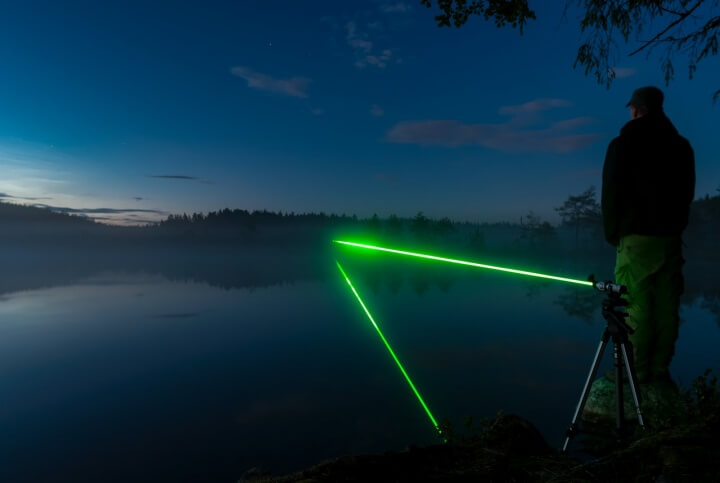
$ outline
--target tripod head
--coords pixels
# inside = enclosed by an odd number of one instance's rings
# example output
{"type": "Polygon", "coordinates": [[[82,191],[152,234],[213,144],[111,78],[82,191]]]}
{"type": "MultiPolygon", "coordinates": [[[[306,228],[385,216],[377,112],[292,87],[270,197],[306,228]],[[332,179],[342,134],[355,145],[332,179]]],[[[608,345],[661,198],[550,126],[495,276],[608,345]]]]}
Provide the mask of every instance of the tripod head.
{"type": "Polygon", "coordinates": [[[594,275],[590,275],[589,281],[593,283],[594,288],[600,292],[604,292],[608,295],[602,304],[602,313],[608,324],[608,329],[613,332],[618,331],[628,334],[633,334],[634,330],[624,321],[628,317],[628,313],[619,309],[628,306],[628,301],[621,296],[629,293],[626,286],[608,281],[604,282],[599,282],[595,279],[594,275]]]}
{"type": "Polygon", "coordinates": [[[628,293],[627,287],[623,285],[614,283],[610,281],[601,282],[596,280],[594,275],[591,274],[588,279],[593,285],[595,289],[601,292],[605,292],[609,294],[623,295],[628,293]]]}
{"type": "Polygon", "coordinates": [[[639,398],[635,385],[635,376],[632,359],[633,348],[628,336],[634,333],[634,329],[625,321],[629,314],[622,308],[630,306],[628,300],[622,296],[629,294],[626,286],[608,281],[599,283],[592,274],[589,279],[594,289],[607,294],[602,303],[602,314],[607,324],[590,371],[586,380],[585,385],[571,424],[567,431],[562,451],[566,451],[571,438],[577,433],[577,420],[582,413],[589,396],[593,380],[597,374],[600,359],[609,339],[613,344],[613,355],[615,370],[616,426],[620,438],[624,437],[624,411],[623,364],[627,375],[640,426],[645,427],[640,408],[639,398]]]}

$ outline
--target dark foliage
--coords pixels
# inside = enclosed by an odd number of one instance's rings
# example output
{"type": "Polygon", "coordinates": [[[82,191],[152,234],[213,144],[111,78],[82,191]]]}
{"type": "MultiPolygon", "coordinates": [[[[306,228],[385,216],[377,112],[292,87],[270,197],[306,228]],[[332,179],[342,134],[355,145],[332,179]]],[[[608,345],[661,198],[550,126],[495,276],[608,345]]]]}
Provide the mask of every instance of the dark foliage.
{"type": "Polygon", "coordinates": [[[563,205],[555,209],[561,217],[563,223],[573,227],[575,231],[575,240],[576,250],[578,246],[579,236],[581,228],[600,225],[602,221],[602,215],[600,206],[596,199],[596,192],[594,186],[592,186],[579,195],[570,195],[563,205]]]}
{"type": "MultiPolygon", "coordinates": [[[[633,56],[645,51],[649,57],[657,47],[662,50],[660,64],[667,86],[673,78],[675,71],[673,59],[679,52],[687,58],[688,75],[692,79],[699,63],[709,57],[718,54],[718,36],[720,32],[720,16],[715,9],[720,2],[715,0],[567,0],[565,10],[566,15],[571,4],[576,3],[584,10],[580,25],[585,36],[578,49],[574,66],[584,68],[585,75],[593,75],[599,83],[609,87],[616,76],[617,39],[627,43],[632,35],[641,45],[628,55],[633,56]],[[657,30],[642,40],[647,25],[657,26],[657,30]]],[[[508,24],[522,32],[528,21],[536,19],[535,13],[529,7],[527,0],[421,0],[422,5],[431,8],[435,2],[439,12],[435,18],[439,27],[461,27],[473,16],[482,16],[486,20],[492,20],[499,28],[508,24]]],[[[713,95],[714,102],[720,97],[720,88],[713,95]]]]}

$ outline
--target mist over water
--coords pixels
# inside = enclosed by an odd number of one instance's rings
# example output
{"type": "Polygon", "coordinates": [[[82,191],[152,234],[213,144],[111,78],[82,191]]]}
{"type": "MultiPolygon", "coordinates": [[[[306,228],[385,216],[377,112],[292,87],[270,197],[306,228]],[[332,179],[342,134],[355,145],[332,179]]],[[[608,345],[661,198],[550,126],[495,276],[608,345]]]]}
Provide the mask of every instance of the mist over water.
{"type": "MultiPolygon", "coordinates": [[[[465,416],[491,417],[499,410],[529,418],[552,444],[559,444],[573,411],[604,325],[599,309],[602,297],[590,289],[503,274],[323,247],[314,252],[267,249],[198,251],[178,248],[75,253],[71,250],[4,250],[0,302],[0,481],[52,481],[70,474],[75,481],[122,481],[157,478],[185,481],[234,481],[255,465],[279,474],[343,454],[383,451],[438,442],[429,421],[334,265],[340,261],[437,419],[460,423],[465,416]]],[[[696,261],[686,266],[686,292],[673,375],[684,386],[706,368],[720,369],[720,330],[711,267],[696,261]]],[[[538,269],[568,277],[585,278],[590,270],[602,278],[612,273],[612,258],[591,259],[530,259],[517,261],[514,267],[538,269]]]]}
{"type": "MultiPolygon", "coordinates": [[[[699,388],[679,419],[693,437],[656,451],[599,462],[609,472],[661,473],[672,480],[706,455],[701,441],[713,435],[691,427],[712,400],[697,379],[709,368],[720,372],[720,146],[716,105],[720,63],[702,60],[717,54],[718,2],[579,2],[575,8],[553,1],[474,2],[439,0],[345,0],[341,1],[99,2],[2,2],[0,16],[0,94],[0,483],[239,482],[251,468],[282,475],[350,454],[353,468],[340,461],[337,474],[385,472],[404,459],[424,478],[424,462],[440,475],[579,474],[565,458],[497,458],[493,451],[517,445],[535,454],[532,430],[512,417],[479,454],[451,444],[482,430],[501,411],[529,420],[552,446],[560,447],[606,324],[600,311],[604,295],[576,281],[613,281],[617,238],[629,234],[682,237],[685,275],[678,342],[670,373],[682,388],[699,388]],[[497,271],[351,248],[366,243],[516,270],[497,271]],[[652,48],[666,42],[684,49],[656,58],[652,48]],[[521,276],[519,270],[555,276],[556,280],[521,276]],[[381,454],[423,446],[398,458],[381,454]],[[673,74],[677,65],[688,65],[688,77],[673,74]],[[437,419],[447,446],[429,447],[439,442],[437,419]],[[642,27],[658,34],[635,36],[642,27]]],[[[676,250],[652,276],[672,271],[672,295],[678,287],[676,250]]],[[[658,383],[642,413],[664,412],[653,396],[666,392],[658,383]]],[[[571,449],[572,457],[582,454],[589,431],[571,449]]],[[[598,374],[611,366],[611,345],[598,374]]]]}

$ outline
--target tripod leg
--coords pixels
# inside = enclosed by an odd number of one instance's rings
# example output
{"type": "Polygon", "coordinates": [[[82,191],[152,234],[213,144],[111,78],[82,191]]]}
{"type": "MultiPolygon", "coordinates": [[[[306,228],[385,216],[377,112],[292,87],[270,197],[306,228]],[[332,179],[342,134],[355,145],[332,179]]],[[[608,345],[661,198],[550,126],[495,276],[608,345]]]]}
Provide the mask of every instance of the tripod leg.
{"type": "Polygon", "coordinates": [[[620,344],[621,347],[623,358],[625,362],[625,369],[627,373],[629,383],[632,395],[636,409],[638,421],[641,427],[645,428],[644,422],[641,411],[639,401],[638,394],[636,388],[634,377],[634,372],[629,361],[625,343],[620,344]]]}
{"type": "Polygon", "coordinates": [[[622,439],[624,436],[624,407],[623,374],[623,366],[620,343],[613,336],[613,354],[615,373],[616,399],[616,426],[618,438],[622,439]]]}
{"type": "Polygon", "coordinates": [[[599,363],[609,339],[609,334],[606,330],[598,347],[587,378],[579,401],[574,414],[571,424],[566,433],[566,438],[562,448],[562,452],[566,451],[571,438],[574,437],[577,432],[577,422],[578,418],[582,412],[588,398],[592,382],[596,375],[599,367],[599,363]]]}

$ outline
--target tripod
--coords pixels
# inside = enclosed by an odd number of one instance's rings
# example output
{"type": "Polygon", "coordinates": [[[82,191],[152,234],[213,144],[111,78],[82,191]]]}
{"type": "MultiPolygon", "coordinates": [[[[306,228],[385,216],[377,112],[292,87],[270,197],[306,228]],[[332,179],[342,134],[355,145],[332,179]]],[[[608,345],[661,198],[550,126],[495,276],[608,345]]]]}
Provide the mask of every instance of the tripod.
{"type": "Polygon", "coordinates": [[[573,417],[571,424],[566,433],[566,438],[561,451],[566,452],[569,442],[578,433],[577,424],[578,418],[582,413],[588,398],[592,382],[596,376],[603,353],[610,339],[612,339],[615,376],[616,413],[616,427],[618,438],[623,439],[624,433],[623,368],[626,373],[637,414],[638,421],[641,427],[645,427],[636,388],[634,369],[628,355],[628,348],[629,343],[628,335],[635,331],[624,321],[628,314],[619,308],[627,306],[627,301],[620,297],[628,292],[625,286],[608,282],[596,282],[593,276],[589,277],[596,289],[608,293],[602,304],[602,312],[607,324],[597,350],[581,396],[573,417]]]}

